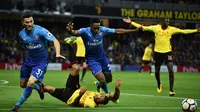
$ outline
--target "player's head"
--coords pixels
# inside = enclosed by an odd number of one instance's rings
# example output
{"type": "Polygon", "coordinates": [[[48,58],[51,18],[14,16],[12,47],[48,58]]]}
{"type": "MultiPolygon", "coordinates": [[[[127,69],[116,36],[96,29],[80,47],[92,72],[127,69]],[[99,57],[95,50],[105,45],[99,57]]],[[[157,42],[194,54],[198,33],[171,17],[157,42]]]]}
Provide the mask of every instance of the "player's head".
{"type": "Polygon", "coordinates": [[[109,102],[109,98],[104,94],[97,94],[94,96],[94,100],[97,105],[101,104],[105,105],[109,102]]]}
{"type": "Polygon", "coordinates": [[[97,34],[99,30],[100,26],[100,19],[95,18],[91,18],[90,23],[91,31],[95,34],[97,34]]]}
{"type": "Polygon", "coordinates": [[[162,26],[163,28],[167,28],[169,26],[170,20],[171,19],[164,19],[163,23],[162,21],[162,26]]]}
{"type": "Polygon", "coordinates": [[[153,44],[151,43],[149,43],[148,47],[152,48],[153,46],[153,44]]]}
{"type": "Polygon", "coordinates": [[[33,17],[31,12],[30,11],[26,11],[22,14],[21,19],[22,25],[28,30],[32,30],[34,23],[33,17]]]}

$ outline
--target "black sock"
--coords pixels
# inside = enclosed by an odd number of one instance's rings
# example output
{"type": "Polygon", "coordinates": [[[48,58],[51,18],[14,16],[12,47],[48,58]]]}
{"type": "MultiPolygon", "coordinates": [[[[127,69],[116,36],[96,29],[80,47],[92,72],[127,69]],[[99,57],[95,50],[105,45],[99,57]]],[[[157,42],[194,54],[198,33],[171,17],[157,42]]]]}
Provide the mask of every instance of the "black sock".
{"type": "Polygon", "coordinates": [[[82,73],[81,79],[82,81],[84,77],[86,72],[86,68],[83,68],[82,73]]]}
{"type": "Polygon", "coordinates": [[[160,90],[160,83],[161,85],[160,78],[160,74],[161,73],[157,72],[155,73],[155,77],[157,81],[157,85],[160,90]]]}
{"type": "Polygon", "coordinates": [[[152,70],[150,65],[149,68],[151,74],[152,72],[152,70]]]}
{"type": "Polygon", "coordinates": [[[171,72],[169,74],[169,81],[170,87],[170,91],[173,91],[174,81],[174,74],[175,73],[171,72]]]}
{"type": "Polygon", "coordinates": [[[138,72],[140,73],[143,68],[143,66],[141,66],[138,72]]]}

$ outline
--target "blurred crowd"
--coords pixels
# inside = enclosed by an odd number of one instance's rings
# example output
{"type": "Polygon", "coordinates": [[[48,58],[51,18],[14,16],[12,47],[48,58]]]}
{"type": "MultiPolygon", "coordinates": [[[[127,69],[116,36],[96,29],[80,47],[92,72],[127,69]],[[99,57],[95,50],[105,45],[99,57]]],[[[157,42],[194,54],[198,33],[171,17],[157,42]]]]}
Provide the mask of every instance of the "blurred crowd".
{"type": "MultiPolygon", "coordinates": [[[[105,38],[104,39],[104,47],[107,53],[108,58],[110,63],[112,64],[135,65],[136,65],[140,64],[142,56],[144,52],[145,47],[150,43],[154,43],[154,34],[151,32],[144,32],[140,31],[138,32],[121,35],[111,35],[105,38]]],[[[26,55],[26,51],[25,49],[18,40],[18,33],[22,28],[19,22],[10,22],[10,24],[7,24],[8,20],[7,22],[1,21],[0,32],[0,62],[8,62],[23,63],[23,61],[26,55]]],[[[174,35],[172,38],[171,42],[173,47],[173,54],[174,64],[177,65],[192,65],[194,66],[199,65],[200,67],[200,36],[197,32],[196,34],[183,35],[183,34],[174,35]]],[[[68,35],[65,30],[65,24],[57,23],[51,23],[51,26],[49,26],[49,23],[39,23],[39,25],[43,26],[53,33],[60,42],[61,44],[61,50],[62,54],[66,56],[68,58],[69,53],[65,43],[63,41],[64,38],[68,35]]],[[[70,63],[69,60],[57,59],[55,57],[55,48],[53,47],[53,43],[50,42],[49,45],[48,49],[49,55],[49,62],[66,63],[70,63]]],[[[116,26],[111,26],[114,27],[116,26]]]]}

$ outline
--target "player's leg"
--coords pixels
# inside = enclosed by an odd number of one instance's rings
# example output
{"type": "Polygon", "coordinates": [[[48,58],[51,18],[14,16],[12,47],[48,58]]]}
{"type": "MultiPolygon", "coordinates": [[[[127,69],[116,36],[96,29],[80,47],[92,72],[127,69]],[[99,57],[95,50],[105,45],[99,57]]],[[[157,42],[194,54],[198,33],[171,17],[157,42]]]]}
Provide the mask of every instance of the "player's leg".
{"type": "Polygon", "coordinates": [[[84,60],[83,65],[82,73],[81,80],[82,82],[86,73],[87,67],[87,65],[85,61],[84,60]]]}
{"type": "Polygon", "coordinates": [[[148,64],[149,70],[150,75],[153,75],[151,66],[151,62],[149,60],[148,64]]]}
{"type": "Polygon", "coordinates": [[[99,92],[100,90],[100,86],[104,91],[104,92],[108,93],[109,92],[106,81],[104,74],[102,72],[102,68],[100,62],[99,62],[96,60],[88,60],[87,58],[87,62],[88,66],[92,72],[92,73],[98,81],[98,82],[95,83],[97,87],[97,91],[99,92]]]}
{"type": "Polygon", "coordinates": [[[169,79],[170,91],[169,95],[172,96],[176,95],[175,94],[174,89],[173,91],[174,83],[174,75],[173,68],[173,64],[172,59],[173,61],[172,56],[172,52],[169,52],[167,56],[168,61],[167,65],[169,73],[169,79]]]}
{"type": "Polygon", "coordinates": [[[160,78],[160,67],[162,63],[163,54],[155,52],[154,56],[155,62],[155,76],[157,83],[157,91],[158,93],[162,92],[162,86],[160,78]]]}
{"type": "Polygon", "coordinates": [[[144,66],[144,61],[142,59],[140,70],[139,68],[138,74],[141,75],[141,72],[144,66]]]}

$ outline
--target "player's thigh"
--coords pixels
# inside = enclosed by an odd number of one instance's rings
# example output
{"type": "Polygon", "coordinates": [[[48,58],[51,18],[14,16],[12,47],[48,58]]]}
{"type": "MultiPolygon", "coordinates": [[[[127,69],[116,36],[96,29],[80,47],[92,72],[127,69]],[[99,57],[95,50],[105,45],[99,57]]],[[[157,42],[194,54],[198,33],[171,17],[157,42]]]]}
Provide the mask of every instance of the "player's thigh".
{"type": "Polygon", "coordinates": [[[92,72],[92,73],[94,76],[101,72],[102,72],[102,68],[100,63],[96,60],[87,60],[88,67],[89,67],[92,72]]]}
{"type": "Polygon", "coordinates": [[[21,68],[20,73],[20,87],[24,88],[26,86],[31,73],[31,67],[29,66],[25,63],[24,63],[21,68]]]}
{"type": "Polygon", "coordinates": [[[43,78],[44,78],[44,74],[46,73],[48,63],[46,62],[41,62],[41,63],[37,65],[32,68],[31,75],[37,79],[38,81],[42,82],[43,78]]]}
{"type": "Polygon", "coordinates": [[[155,66],[160,66],[163,62],[164,58],[164,54],[162,53],[155,52],[154,55],[155,66]]]}
{"type": "Polygon", "coordinates": [[[166,57],[167,63],[168,63],[173,61],[172,52],[169,52],[165,54],[165,59],[166,57]]]}
{"type": "Polygon", "coordinates": [[[77,75],[75,76],[69,75],[66,83],[66,88],[76,89],[80,88],[79,80],[79,76],[77,75]]]}

